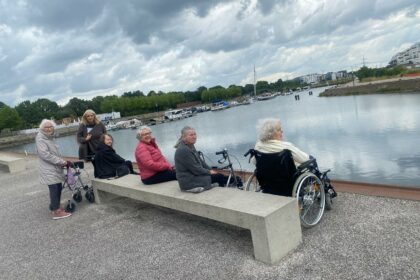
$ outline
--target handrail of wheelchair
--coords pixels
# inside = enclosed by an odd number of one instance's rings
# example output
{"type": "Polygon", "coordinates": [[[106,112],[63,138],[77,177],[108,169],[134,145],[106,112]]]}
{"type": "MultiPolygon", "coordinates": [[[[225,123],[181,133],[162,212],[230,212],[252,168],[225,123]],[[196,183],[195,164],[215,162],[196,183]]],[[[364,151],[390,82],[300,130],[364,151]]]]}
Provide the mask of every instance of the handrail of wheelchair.
{"type": "Polygon", "coordinates": [[[307,169],[317,160],[314,158],[310,159],[309,160],[304,162],[296,168],[300,171],[301,171],[305,169],[307,169]]]}

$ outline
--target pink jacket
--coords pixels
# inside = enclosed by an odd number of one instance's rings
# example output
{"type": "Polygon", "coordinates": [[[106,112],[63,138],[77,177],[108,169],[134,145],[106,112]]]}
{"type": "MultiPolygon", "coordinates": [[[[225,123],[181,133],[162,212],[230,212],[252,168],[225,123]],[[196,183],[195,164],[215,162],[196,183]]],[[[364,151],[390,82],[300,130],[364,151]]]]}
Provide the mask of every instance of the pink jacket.
{"type": "Polygon", "coordinates": [[[136,148],[135,152],[135,156],[140,172],[141,179],[146,179],[156,174],[156,173],[171,169],[172,169],[172,166],[166,159],[162,154],[154,139],[153,138],[149,144],[140,141],[136,148]]]}

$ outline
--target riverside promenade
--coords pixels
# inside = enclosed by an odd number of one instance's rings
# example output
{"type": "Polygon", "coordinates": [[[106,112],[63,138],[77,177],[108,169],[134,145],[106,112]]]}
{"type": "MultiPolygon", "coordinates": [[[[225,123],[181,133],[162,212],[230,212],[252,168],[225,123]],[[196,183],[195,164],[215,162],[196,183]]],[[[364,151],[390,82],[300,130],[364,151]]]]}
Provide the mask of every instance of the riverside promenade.
{"type": "MultiPolygon", "coordinates": [[[[0,170],[0,279],[219,279],[416,279],[420,279],[420,201],[396,199],[340,192],[331,211],[326,212],[320,224],[311,229],[303,229],[303,244],[275,265],[269,266],[254,259],[250,231],[124,198],[118,198],[104,204],[90,204],[85,199],[77,205],[76,211],[70,218],[52,221],[48,208],[48,187],[38,183],[38,166],[36,157],[29,155],[27,159],[26,171],[12,174],[0,170]]],[[[63,192],[62,202],[70,198],[70,192],[63,192]]],[[[94,171],[88,163],[86,171],[92,176],[94,171]]],[[[82,180],[89,181],[85,174],[82,180]]]]}

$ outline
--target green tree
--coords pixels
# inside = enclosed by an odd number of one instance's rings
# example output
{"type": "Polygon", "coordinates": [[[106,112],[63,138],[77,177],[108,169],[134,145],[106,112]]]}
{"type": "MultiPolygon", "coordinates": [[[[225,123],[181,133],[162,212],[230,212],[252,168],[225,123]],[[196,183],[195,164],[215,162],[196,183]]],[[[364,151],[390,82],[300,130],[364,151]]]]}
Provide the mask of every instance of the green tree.
{"type": "Polygon", "coordinates": [[[252,84],[246,84],[244,88],[244,94],[246,94],[253,95],[254,91],[254,85],[252,84]]]}
{"type": "Polygon", "coordinates": [[[22,126],[23,121],[19,114],[17,110],[9,107],[5,106],[0,109],[0,131],[6,128],[13,130],[17,130],[21,128],[22,126]]]}
{"type": "Polygon", "coordinates": [[[102,96],[97,96],[92,99],[90,103],[90,108],[96,112],[97,114],[104,113],[106,113],[101,110],[101,105],[105,98],[102,96]]]}
{"type": "Polygon", "coordinates": [[[69,111],[70,112],[72,116],[76,117],[77,116],[82,116],[87,109],[91,109],[90,106],[90,102],[75,97],[69,100],[69,102],[63,107],[69,111]]]}
{"type": "Polygon", "coordinates": [[[136,97],[145,96],[143,92],[138,90],[137,91],[131,92],[126,92],[121,96],[124,97],[136,97]]]}

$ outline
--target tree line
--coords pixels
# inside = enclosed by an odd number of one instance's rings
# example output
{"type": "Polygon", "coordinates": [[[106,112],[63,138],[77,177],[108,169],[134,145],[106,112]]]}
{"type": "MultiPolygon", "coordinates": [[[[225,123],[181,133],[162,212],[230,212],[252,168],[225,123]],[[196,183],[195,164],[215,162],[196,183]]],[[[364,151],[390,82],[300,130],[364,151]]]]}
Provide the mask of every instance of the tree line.
{"type": "MultiPolygon", "coordinates": [[[[86,100],[75,97],[69,100],[67,104],[60,106],[55,102],[45,98],[41,98],[33,102],[27,100],[20,103],[13,108],[0,101],[0,131],[4,129],[17,130],[37,127],[43,118],[59,120],[66,118],[76,119],[82,116],[86,109],[93,109],[97,114],[115,111],[120,112],[122,117],[166,110],[172,108],[176,108],[178,104],[189,102],[195,102],[208,103],[220,100],[228,100],[247,95],[253,95],[254,91],[254,84],[248,84],[244,86],[231,85],[226,88],[220,85],[209,88],[202,86],[195,91],[175,92],[150,91],[147,95],[141,91],[125,92],[120,96],[115,95],[109,96],[97,96],[90,100],[86,100]]],[[[256,86],[257,90],[257,95],[265,92],[280,91],[297,87],[302,86],[298,80],[284,81],[280,79],[273,83],[264,81],[258,81],[256,86]]]]}
{"type": "MultiPolygon", "coordinates": [[[[172,108],[176,108],[178,104],[189,102],[195,102],[208,103],[221,100],[228,100],[238,98],[248,95],[253,95],[254,91],[254,84],[247,84],[243,86],[231,85],[226,88],[220,85],[209,88],[202,86],[195,91],[177,92],[150,91],[147,95],[141,91],[125,92],[120,96],[115,95],[109,96],[97,96],[90,100],[86,100],[75,97],[69,100],[69,102],[62,107],[55,102],[45,98],[39,99],[33,102],[27,100],[20,103],[16,106],[12,108],[0,101],[0,131],[4,129],[16,130],[37,127],[41,120],[45,118],[60,120],[68,117],[74,119],[80,118],[87,109],[93,109],[97,114],[115,111],[120,112],[122,117],[166,110],[172,108]]],[[[307,86],[298,79],[284,81],[280,79],[272,83],[265,81],[258,81],[256,85],[257,95],[266,92],[273,92],[286,91],[300,87],[307,86]]],[[[388,76],[398,75],[407,71],[404,67],[398,66],[391,68],[373,68],[363,67],[354,73],[361,80],[369,77],[388,76]]]]}

